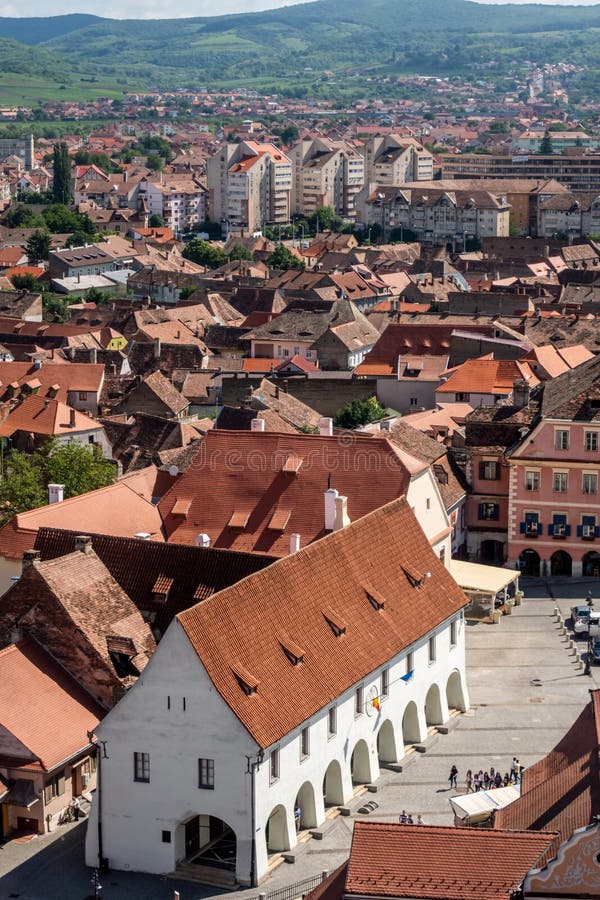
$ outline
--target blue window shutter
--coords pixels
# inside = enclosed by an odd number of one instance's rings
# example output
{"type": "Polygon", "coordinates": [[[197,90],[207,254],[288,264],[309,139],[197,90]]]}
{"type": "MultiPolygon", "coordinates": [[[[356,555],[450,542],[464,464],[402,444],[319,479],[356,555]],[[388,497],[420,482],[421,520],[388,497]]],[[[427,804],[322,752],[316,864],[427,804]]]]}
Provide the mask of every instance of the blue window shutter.
{"type": "Polygon", "coordinates": [[[600,537],[600,526],[596,526],[595,529],[595,537],[600,537]]]}
{"type": "Polygon", "coordinates": [[[537,533],[538,535],[542,534],[543,528],[543,527],[542,523],[538,521],[537,524],[537,533]]]}
{"type": "Polygon", "coordinates": [[[566,537],[569,537],[571,534],[571,525],[567,524],[565,528],[565,533],[566,537]]]}
{"type": "Polygon", "coordinates": [[[479,509],[478,514],[478,518],[483,520],[484,516],[484,504],[480,503],[478,509],[479,509]]]}
{"type": "Polygon", "coordinates": [[[548,525],[548,534],[549,536],[553,536],[554,534],[554,524],[552,523],[548,525]]]}
{"type": "Polygon", "coordinates": [[[524,522],[520,522],[519,529],[521,534],[524,534],[526,531],[526,523],[524,522]]]}
{"type": "Polygon", "coordinates": [[[583,526],[579,525],[578,524],[576,531],[577,537],[582,537],[583,533],[583,526]]]}

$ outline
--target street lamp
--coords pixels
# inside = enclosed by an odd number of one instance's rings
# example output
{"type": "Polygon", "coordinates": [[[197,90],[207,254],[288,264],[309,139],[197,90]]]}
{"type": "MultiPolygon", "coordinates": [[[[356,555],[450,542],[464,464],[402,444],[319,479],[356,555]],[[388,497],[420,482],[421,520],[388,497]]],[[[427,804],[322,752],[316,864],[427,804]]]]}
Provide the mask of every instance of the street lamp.
{"type": "Polygon", "coordinates": [[[301,238],[300,247],[303,248],[304,244],[304,225],[302,224],[300,224],[301,234],[301,238]]]}
{"type": "Polygon", "coordinates": [[[368,227],[367,236],[367,243],[370,244],[371,242],[371,226],[368,227]]]}
{"type": "Polygon", "coordinates": [[[293,221],[292,224],[292,247],[295,247],[295,227],[293,221]]]}

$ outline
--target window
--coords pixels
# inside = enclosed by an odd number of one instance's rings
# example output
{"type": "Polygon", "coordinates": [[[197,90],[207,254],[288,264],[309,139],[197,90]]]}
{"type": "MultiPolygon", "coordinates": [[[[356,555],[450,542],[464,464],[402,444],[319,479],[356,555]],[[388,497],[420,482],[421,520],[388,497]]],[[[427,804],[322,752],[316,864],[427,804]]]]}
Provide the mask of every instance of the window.
{"type": "Polygon", "coordinates": [[[407,675],[411,674],[414,670],[414,656],[413,652],[407,653],[406,662],[406,673],[407,675]]]}
{"type": "Polygon", "coordinates": [[[87,401],[88,397],[87,392],[80,392],[79,391],[78,396],[79,401],[87,401]]]}
{"type": "Polygon", "coordinates": [[[480,478],[483,480],[498,480],[499,476],[499,466],[497,461],[485,461],[480,464],[480,478]]]}
{"type": "Polygon", "coordinates": [[[165,843],[170,844],[171,842],[171,832],[168,830],[162,830],[162,842],[165,843]]]}
{"type": "Polygon", "coordinates": [[[553,491],[560,493],[566,493],[568,485],[568,476],[566,472],[553,472],[553,491]]]}
{"type": "Polygon", "coordinates": [[[597,451],[599,446],[598,441],[598,432],[594,431],[586,431],[584,439],[584,446],[586,451],[597,451]]]}
{"type": "Polygon", "coordinates": [[[363,713],[364,701],[364,690],[362,686],[357,688],[355,694],[355,716],[359,716],[363,713]]]}
{"type": "Polygon", "coordinates": [[[303,760],[307,758],[310,754],[309,727],[302,728],[300,739],[300,759],[303,760]]]}
{"type": "Polygon", "coordinates": [[[387,697],[389,694],[389,669],[385,668],[387,669],[382,670],[381,676],[381,680],[380,693],[381,697],[387,697]]]}
{"type": "Polygon", "coordinates": [[[149,753],[138,752],[134,752],[134,781],[148,783],[150,782],[150,768],[149,753]]]}
{"type": "Polygon", "coordinates": [[[418,398],[416,397],[411,397],[409,401],[410,402],[410,406],[417,406],[418,404],[418,398]]]}
{"type": "Polygon", "coordinates": [[[596,523],[596,517],[592,515],[593,516],[582,516],[582,525],[578,527],[577,532],[579,536],[585,539],[590,540],[600,535],[600,529],[597,528],[596,523]]]}
{"type": "Polygon", "coordinates": [[[455,393],[455,402],[468,402],[470,398],[470,397],[469,393],[462,392],[459,392],[455,393]]]}
{"type": "Polygon", "coordinates": [[[569,450],[569,430],[557,429],[555,431],[555,450],[569,450]]]}
{"type": "Polygon", "coordinates": [[[457,624],[456,620],[451,622],[450,627],[450,647],[452,648],[456,646],[457,642],[457,624]]]}
{"type": "Polygon", "coordinates": [[[199,776],[198,783],[199,788],[214,790],[214,759],[200,758],[198,761],[199,776]]]}
{"type": "Polygon", "coordinates": [[[328,711],[328,737],[330,738],[336,735],[337,731],[337,712],[336,707],[331,707],[328,711]]]}
{"type": "Polygon", "coordinates": [[[445,565],[445,547],[440,548],[439,556],[440,562],[445,565]]]}
{"type": "Polygon", "coordinates": [[[536,470],[526,470],[525,475],[525,489],[528,491],[539,491],[540,487],[540,472],[536,470]]]}
{"type": "Polygon", "coordinates": [[[598,477],[597,473],[584,472],[582,478],[582,490],[584,494],[596,494],[598,487],[598,477]]]}
{"type": "Polygon", "coordinates": [[[270,761],[270,779],[271,783],[272,783],[278,780],[280,776],[280,769],[279,750],[275,749],[271,752],[270,761]]]}
{"type": "Polygon", "coordinates": [[[525,513],[525,520],[520,523],[520,533],[523,533],[530,537],[537,537],[537,535],[541,533],[541,524],[539,521],[539,513],[525,513]]]}
{"type": "Polygon", "coordinates": [[[94,444],[95,442],[94,436],[93,435],[89,435],[88,438],[88,443],[90,444],[94,444]]]}
{"type": "Polygon", "coordinates": [[[54,798],[61,796],[65,793],[65,777],[64,770],[51,778],[44,787],[44,797],[45,803],[49,803],[54,798]]]}
{"type": "Polygon", "coordinates": [[[431,664],[435,662],[436,658],[436,640],[435,635],[429,639],[428,654],[429,652],[429,663],[431,664]]]}
{"type": "Polygon", "coordinates": [[[430,510],[431,506],[431,501],[429,497],[427,498],[426,499],[426,509],[429,510],[430,510]]]}
{"type": "Polygon", "coordinates": [[[484,502],[479,504],[479,520],[491,520],[495,521],[499,519],[499,504],[491,502],[484,502]]]}
{"type": "Polygon", "coordinates": [[[567,523],[567,518],[566,514],[553,514],[551,523],[548,528],[548,533],[555,538],[565,538],[570,536],[570,527],[567,523]]]}

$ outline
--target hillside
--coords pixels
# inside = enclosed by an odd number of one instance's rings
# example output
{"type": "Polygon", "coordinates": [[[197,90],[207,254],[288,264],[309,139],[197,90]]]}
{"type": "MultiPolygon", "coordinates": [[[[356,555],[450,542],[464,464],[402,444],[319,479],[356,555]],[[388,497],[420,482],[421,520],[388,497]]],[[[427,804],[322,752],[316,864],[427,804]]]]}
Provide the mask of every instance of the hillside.
{"type": "Polygon", "coordinates": [[[86,75],[127,87],[230,86],[236,83],[261,89],[303,92],[316,90],[324,70],[343,76],[398,75],[413,73],[447,75],[468,72],[475,63],[491,62],[500,73],[507,63],[517,67],[524,58],[538,63],[565,61],[588,65],[595,71],[598,65],[597,47],[600,36],[600,6],[481,5],[465,0],[367,0],[360,4],[340,0],[319,1],[257,13],[206,18],[165,20],[109,20],[86,15],[22,20],[0,18],[0,39],[20,36],[23,59],[19,62],[14,46],[9,58],[0,53],[0,72],[24,72],[23,63],[39,52],[42,67],[54,60],[61,69],[70,68],[74,78],[86,75]]]}

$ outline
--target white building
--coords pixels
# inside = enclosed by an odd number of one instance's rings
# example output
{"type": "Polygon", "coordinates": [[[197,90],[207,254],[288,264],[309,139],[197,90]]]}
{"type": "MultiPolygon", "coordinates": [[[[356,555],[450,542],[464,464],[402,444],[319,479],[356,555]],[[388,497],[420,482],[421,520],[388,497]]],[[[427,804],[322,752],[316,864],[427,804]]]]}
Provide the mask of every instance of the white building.
{"type": "Polygon", "coordinates": [[[307,139],[299,141],[290,151],[293,169],[292,213],[307,216],[313,214],[320,207],[330,207],[340,216],[355,218],[354,198],[364,184],[364,160],[361,154],[351,143],[344,141],[336,141],[326,138],[318,138],[314,140],[307,139]]]}
{"type": "Polygon", "coordinates": [[[160,215],[166,226],[171,228],[177,236],[196,229],[205,220],[207,211],[207,188],[191,176],[179,175],[167,176],[159,175],[155,180],[143,179],[140,183],[139,198],[146,201],[148,216],[160,215]]]}
{"type": "Polygon", "coordinates": [[[365,165],[365,183],[396,185],[416,181],[428,181],[434,178],[434,156],[421,143],[413,138],[397,135],[374,136],[365,143],[364,151],[365,165]]]}
{"type": "Polygon", "coordinates": [[[401,498],[291,555],[177,616],[138,682],[100,724],[96,733],[100,748],[100,787],[96,793],[87,831],[86,860],[93,867],[102,856],[112,868],[165,873],[190,863],[197,873],[217,865],[228,868],[232,883],[257,884],[266,874],[270,857],[296,845],[295,808],[300,807],[300,829],[312,829],[323,823],[328,809],[350,801],[356,784],[376,781],[381,763],[402,760],[405,746],[425,740],[428,726],[445,723],[450,708],[467,709],[463,610],[467,600],[432,550],[406,500],[401,498]]]}

